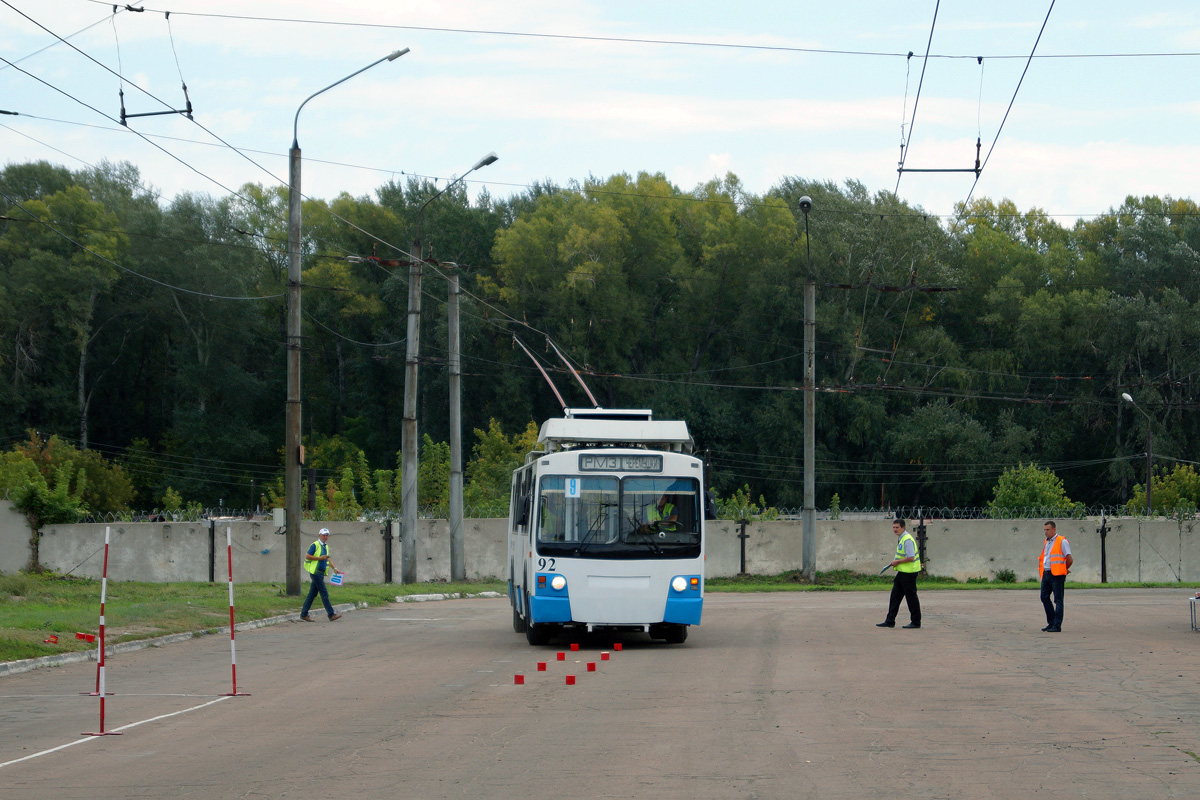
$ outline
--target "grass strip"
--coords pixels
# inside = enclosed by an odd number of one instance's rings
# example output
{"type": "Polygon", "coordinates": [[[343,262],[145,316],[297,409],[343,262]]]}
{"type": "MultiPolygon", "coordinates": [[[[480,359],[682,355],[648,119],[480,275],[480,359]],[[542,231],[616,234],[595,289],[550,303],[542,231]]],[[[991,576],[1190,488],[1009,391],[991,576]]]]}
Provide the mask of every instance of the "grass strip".
{"type": "MultiPolygon", "coordinates": [[[[101,584],[100,580],[56,575],[55,573],[0,575],[0,662],[94,649],[96,645],[74,637],[77,632],[97,634],[101,584]],[[43,641],[56,634],[57,644],[43,641]]],[[[107,645],[186,632],[213,631],[229,624],[228,582],[199,582],[157,583],[108,581],[105,609],[106,622],[105,639],[107,645]]],[[[378,606],[387,605],[400,595],[461,592],[506,591],[506,584],[495,579],[462,583],[410,584],[351,584],[329,587],[331,602],[338,604],[352,602],[378,606]]],[[[240,623],[299,611],[304,597],[288,596],[282,583],[234,583],[235,620],[240,623]]],[[[308,581],[302,582],[302,593],[307,593],[308,581]]]]}

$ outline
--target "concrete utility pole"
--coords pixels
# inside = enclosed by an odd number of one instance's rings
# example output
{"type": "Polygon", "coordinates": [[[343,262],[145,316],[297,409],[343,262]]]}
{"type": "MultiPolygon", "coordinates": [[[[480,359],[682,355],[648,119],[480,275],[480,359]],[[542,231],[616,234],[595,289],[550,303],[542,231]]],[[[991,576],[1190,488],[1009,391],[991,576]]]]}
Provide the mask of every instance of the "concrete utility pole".
{"type": "Polygon", "coordinates": [[[285,407],[285,588],[288,595],[294,596],[300,593],[301,523],[301,468],[303,464],[301,453],[301,358],[302,346],[301,323],[301,280],[302,276],[301,253],[301,152],[298,142],[298,118],[303,107],[316,96],[385,61],[393,61],[410,51],[407,47],[381,58],[309,96],[298,107],[294,120],[294,138],[289,154],[288,265],[286,336],[287,370],[287,397],[285,407]]]}
{"type": "Polygon", "coordinates": [[[448,363],[449,379],[450,462],[449,511],[450,537],[450,569],[452,581],[462,581],[466,579],[463,522],[463,484],[461,416],[461,347],[459,305],[459,268],[455,263],[444,264],[448,269],[448,327],[449,349],[448,363]]]}
{"type": "Polygon", "coordinates": [[[405,375],[402,428],[402,476],[401,583],[416,583],[415,537],[418,515],[418,457],[417,392],[421,302],[422,260],[422,244],[419,238],[413,244],[413,257],[409,266],[409,283],[405,375]]]}
{"type": "MultiPolygon", "coordinates": [[[[493,151],[481,159],[461,176],[449,182],[446,186],[423,203],[416,215],[416,238],[413,244],[413,261],[410,265],[404,401],[402,428],[402,533],[402,583],[416,583],[416,556],[414,548],[418,515],[417,496],[418,448],[417,397],[421,292],[420,288],[423,259],[421,235],[421,223],[424,211],[431,203],[471,173],[498,160],[498,156],[493,151]]],[[[461,520],[461,494],[458,507],[461,520]]]]}
{"type": "Polygon", "coordinates": [[[812,200],[807,196],[803,196],[798,203],[805,219],[806,247],[808,270],[804,293],[804,344],[805,354],[804,403],[804,502],[802,513],[803,534],[802,551],[802,572],[809,581],[815,579],[815,342],[815,280],[812,267],[808,217],[812,207],[812,200]]]}
{"type": "Polygon", "coordinates": [[[287,364],[287,397],[285,411],[285,548],[286,552],[285,585],[287,595],[296,596],[300,594],[300,549],[301,491],[300,473],[302,465],[300,453],[301,429],[301,269],[300,245],[301,231],[301,152],[295,138],[290,153],[289,187],[288,244],[289,256],[287,294],[288,299],[286,348],[287,364]]]}

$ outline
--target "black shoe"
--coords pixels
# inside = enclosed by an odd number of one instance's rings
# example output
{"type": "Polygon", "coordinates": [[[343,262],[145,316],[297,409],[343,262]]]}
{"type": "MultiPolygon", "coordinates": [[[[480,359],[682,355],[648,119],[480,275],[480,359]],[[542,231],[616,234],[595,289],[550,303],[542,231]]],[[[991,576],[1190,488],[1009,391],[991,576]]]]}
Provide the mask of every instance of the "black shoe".
{"type": "Polygon", "coordinates": [[[895,628],[895,622],[885,622],[876,624],[876,627],[887,628],[895,628]]]}
{"type": "Polygon", "coordinates": [[[1043,632],[1049,632],[1053,626],[1051,624],[1047,624],[1049,625],[1043,627],[1041,630],[1043,632]]]}
{"type": "Polygon", "coordinates": [[[910,623],[901,627],[907,629],[920,629],[921,627],[920,623],[910,623]]]}
{"type": "Polygon", "coordinates": [[[1046,632],[1061,632],[1061,626],[1050,626],[1046,628],[1046,632]]]}

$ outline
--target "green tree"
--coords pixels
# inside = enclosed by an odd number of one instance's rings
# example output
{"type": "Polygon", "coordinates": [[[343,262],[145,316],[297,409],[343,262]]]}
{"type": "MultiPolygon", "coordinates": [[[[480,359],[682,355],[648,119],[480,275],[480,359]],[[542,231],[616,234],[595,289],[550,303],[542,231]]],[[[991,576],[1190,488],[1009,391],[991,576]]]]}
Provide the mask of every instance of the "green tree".
{"type": "Polygon", "coordinates": [[[464,504],[477,509],[488,509],[497,513],[508,506],[513,471],[523,464],[526,455],[537,447],[538,427],[533,421],[529,422],[524,431],[511,437],[505,435],[498,422],[494,418],[489,421],[487,430],[474,429],[477,441],[474,446],[472,458],[466,467],[467,480],[464,489],[464,504]]]}
{"type": "Polygon", "coordinates": [[[44,479],[50,482],[51,488],[57,487],[56,477],[65,465],[70,466],[69,474],[82,473],[84,477],[79,485],[80,499],[90,512],[102,514],[128,512],[135,492],[132,483],[122,467],[108,461],[94,451],[77,449],[56,435],[44,440],[31,430],[28,439],[13,448],[35,465],[44,479]]]}
{"type": "MultiPolygon", "coordinates": [[[[1190,465],[1177,464],[1167,475],[1151,475],[1153,511],[1180,516],[1192,516],[1200,506],[1200,474],[1190,465]]],[[[1144,513],[1147,507],[1145,485],[1140,483],[1134,485],[1132,495],[1126,505],[1128,512],[1132,514],[1144,513]]]]}
{"type": "Polygon", "coordinates": [[[1000,518],[1013,513],[1033,513],[1040,516],[1074,516],[1083,512],[1083,504],[1072,502],[1066,495],[1061,479],[1052,471],[1033,464],[1022,464],[1017,467],[1006,469],[1001,475],[993,491],[994,496],[988,507],[993,517],[1000,518]]]}
{"type": "Polygon", "coordinates": [[[23,224],[9,226],[0,237],[0,295],[5,296],[4,313],[0,313],[0,334],[15,345],[16,359],[0,363],[8,367],[13,395],[10,402],[24,401],[27,414],[52,412],[60,423],[75,422],[83,447],[87,448],[89,412],[93,387],[88,378],[89,356],[97,333],[96,316],[98,303],[117,281],[118,273],[111,261],[127,242],[116,217],[79,186],[72,186],[41,199],[29,200],[8,210],[8,217],[21,220],[23,224]]]}
{"type": "Polygon", "coordinates": [[[88,511],[83,496],[87,483],[84,469],[76,470],[71,460],[61,460],[49,470],[49,476],[45,475],[41,467],[24,452],[10,451],[0,455],[0,488],[8,490],[9,497],[16,509],[24,514],[31,530],[29,571],[40,572],[40,540],[44,526],[76,522],[88,511]]]}
{"type": "Polygon", "coordinates": [[[172,487],[168,486],[161,499],[161,506],[163,511],[168,512],[177,512],[183,509],[183,504],[182,497],[172,487]]]}
{"type": "Polygon", "coordinates": [[[324,495],[327,502],[325,515],[320,519],[343,520],[357,520],[362,512],[362,506],[358,501],[355,491],[355,478],[353,468],[348,465],[342,469],[340,481],[336,482],[331,478],[326,485],[324,495]]]}
{"type": "Polygon", "coordinates": [[[421,506],[436,505],[446,505],[449,500],[450,448],[446,442],[433,442],[428,434],[424,434],[418,467],[418,502],[421,506]]]}

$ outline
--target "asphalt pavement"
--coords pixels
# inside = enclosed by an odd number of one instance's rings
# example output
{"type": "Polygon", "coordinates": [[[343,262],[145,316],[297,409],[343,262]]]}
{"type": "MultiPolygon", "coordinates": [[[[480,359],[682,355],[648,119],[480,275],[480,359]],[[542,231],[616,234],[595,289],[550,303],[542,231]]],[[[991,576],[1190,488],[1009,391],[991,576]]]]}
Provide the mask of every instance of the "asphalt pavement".
{"type": "Polygon", "coordinates": [[[533,649],[513,629],[505,599],[466,599],[355,610],[336,622],[289,622],[237,634],[237,697],[223,696],[232,690],[229,637],[210,636],[114,656],[107,662],[106,728],[121,735],[81,736],[99,729],[99,698],[82,694],[95,689],[95,663],[54,667],[0,678],[0,797],[25,798],[555,798],[609,797],[700,798],[1196,798],[1200,789],[1200,634],[1191,631],[1186,590],[1068,590],[1064,632],[1048,634],[1036,591],[928,591],[921,594],[926,618],[922,630],[880,629],[887,592],[708,594],[703,622],[682,646],[654,642],[644,635],[598,636],[533,649]]]}

